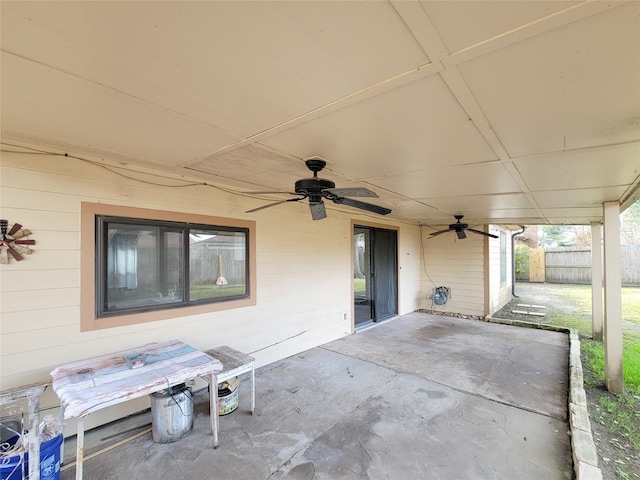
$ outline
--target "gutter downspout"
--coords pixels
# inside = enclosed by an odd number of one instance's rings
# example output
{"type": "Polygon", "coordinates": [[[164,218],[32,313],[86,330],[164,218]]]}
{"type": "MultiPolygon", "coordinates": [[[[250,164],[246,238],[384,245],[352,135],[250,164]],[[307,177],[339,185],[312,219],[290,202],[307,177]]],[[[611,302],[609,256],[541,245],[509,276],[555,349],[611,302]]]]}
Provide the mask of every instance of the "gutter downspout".
{"type": "Polygon", "coordinates": [[[525,232],[525,226],[521,226],[521,230],[512,233],[511,238],[511,242],[512,264],[512,297],[519,298],[515,293],[516,275],[516,270],[515,247],[515,239],[514,241],[515,236],[520,235],[525,232]]]}

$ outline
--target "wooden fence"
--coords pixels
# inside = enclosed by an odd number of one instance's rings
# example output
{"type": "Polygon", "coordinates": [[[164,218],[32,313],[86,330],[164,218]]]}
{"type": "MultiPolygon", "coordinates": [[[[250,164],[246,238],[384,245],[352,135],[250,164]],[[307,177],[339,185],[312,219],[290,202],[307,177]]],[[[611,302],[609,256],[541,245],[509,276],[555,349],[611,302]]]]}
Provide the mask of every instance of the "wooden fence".
{"type": "Polygon", "coordinates": [[[591,247],[562,247],[552,248],[550,247],[545,250],[545,281],[551,283],[584,284],[590,284],[591,280],[591,247]]]}
{"type": "MultiPolygon", "coordinates": [[[[524,281],[574,284],[591,284],[591,247],[548,247],[544,248],[530,249],[529,256],[529,271],[517,275],[515,279],[524,281]]],[[[640,245],[621,245],[621,276],[623,285],[633,285],[640,286],[640,245]]]]}

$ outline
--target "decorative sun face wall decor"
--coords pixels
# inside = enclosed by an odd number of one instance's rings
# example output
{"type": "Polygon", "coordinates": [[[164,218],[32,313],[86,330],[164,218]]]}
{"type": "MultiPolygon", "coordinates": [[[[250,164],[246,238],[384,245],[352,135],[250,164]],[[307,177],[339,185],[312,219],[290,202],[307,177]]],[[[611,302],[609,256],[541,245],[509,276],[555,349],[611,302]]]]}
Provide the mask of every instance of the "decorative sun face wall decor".
{"type": "Polygon", "coordinates": [[[23,255],[32,253],[32,250],[27,246],[35,244],[35,240],[24,238],[31,234],[31,230],[22,229],[22,225],[16,223],[9,229],[8,221],[3,218],[0,222],[0,263],[5,264],[9,263],[10,256],[17,261],[23,260],[23,255]]]}

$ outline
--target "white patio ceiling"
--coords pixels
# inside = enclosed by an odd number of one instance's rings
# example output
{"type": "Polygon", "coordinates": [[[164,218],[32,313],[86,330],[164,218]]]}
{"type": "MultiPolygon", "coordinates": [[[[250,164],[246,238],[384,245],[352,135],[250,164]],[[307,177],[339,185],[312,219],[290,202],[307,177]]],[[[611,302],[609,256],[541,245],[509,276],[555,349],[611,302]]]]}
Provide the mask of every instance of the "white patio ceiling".
{"type": "MultiPolygon", "coordinates": [[[[520,224],[585,224],[602,220],[602,202],[615,200],[627,205],[638,196],[640,184],[640,2],[570,1],[431,1],[105,2],[1,2],[1,125],[4,144],[26,144],[184,175],[238,190],[292,190],[295,180],[310,175],[302,160],[318,154],[329,162],[321,176],[335,181],[338,187],[365,186],[380,194],[373,202],[393,209],[391,217],[418,224],[450,224],[454,213],[463,213],[469,223],[520,224]]],[[[264,194],[254,205],[270,202],[264,194]]],[[[269,209],[251,215],[269,217],[269,209]]]]}

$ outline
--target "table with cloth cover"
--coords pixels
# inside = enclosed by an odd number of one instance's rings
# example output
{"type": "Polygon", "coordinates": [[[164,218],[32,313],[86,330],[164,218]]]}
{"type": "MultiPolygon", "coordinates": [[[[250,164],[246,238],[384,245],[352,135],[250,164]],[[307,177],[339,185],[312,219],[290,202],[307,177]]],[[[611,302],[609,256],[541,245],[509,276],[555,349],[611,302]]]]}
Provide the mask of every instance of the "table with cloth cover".
{"type": "MultiPolygon", "coordinates": [[[[172,387],[198,377],[206,378],[212,386],[217,384],[217,373],[222,371],[223,365],[219,360],[180,341],[174,340],[166,342],[151,344],[130,350],[76,362],[58,367],[51,372],[53,389],[61,401],[64,419],[76,417],[78,423],[77,442],[76,479],[80,480],[82,476],[84,437],[84,418],[91,413],[106,407],[172,387]]],[[[210,388],[210,406],[211,428],[214,439],[214,449],[218,446],[218,410],[217,388],[210,388]]]]}

